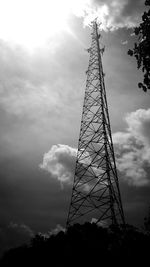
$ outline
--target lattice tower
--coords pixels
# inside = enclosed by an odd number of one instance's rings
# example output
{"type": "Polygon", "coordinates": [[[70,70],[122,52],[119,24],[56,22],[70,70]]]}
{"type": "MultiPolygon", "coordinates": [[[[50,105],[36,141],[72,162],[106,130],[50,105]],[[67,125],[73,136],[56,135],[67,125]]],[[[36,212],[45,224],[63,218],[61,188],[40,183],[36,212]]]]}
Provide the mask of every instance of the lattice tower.
{"type": "Polygon", "coordinates": [[[98,25],[95,20],[92,24],[92,43],[88,51],[90,55],[87,73],[87,78],[84,101],[79,139],[74,179],[72,193],[67,222],[67,227],[77,222],[81,223],[92,220],[93,217],[97,223],[106,224],[124,224],[125,222],[120,192],[113,145],[110,124],[107,101],[104,81],[104,77],[101,56],[104,51],[105,50],[100,48],[100,44],[99,40],[101,36],[98,29],[98,25]]]}

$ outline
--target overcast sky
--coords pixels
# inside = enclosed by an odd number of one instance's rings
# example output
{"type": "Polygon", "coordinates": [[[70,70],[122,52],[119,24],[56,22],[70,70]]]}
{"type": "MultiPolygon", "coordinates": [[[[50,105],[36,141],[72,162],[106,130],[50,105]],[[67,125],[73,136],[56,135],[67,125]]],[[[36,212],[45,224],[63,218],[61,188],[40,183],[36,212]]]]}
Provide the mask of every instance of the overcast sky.
{"type": "Polygon", "coordinates": [[[127,222],[136,225],[142,225],[149,204],[150,184],[150,178],[149,174],[150,164],[150,94],[139,90],[137,84],[142,78],[141,72],[137,70],[135,60],[127,55],[128,49],[133,47],[135,39],[132,27],[139,24],[144,7],[144,0],[101,0],[54,0],[0,0],[0,178],[0,240],[3,248],[16,245],[30,238],[37,231],[46,232],[60,225],[65,226],[71,193],[71,184],[74,172],[74,165],[80,126],[83,99],[86,81],[86,73],[89,55],[85,50],[90,47],[91,39],[89,23],[96,16],[100,19],[102,32],[101,45],[106,47],[103,59],[103,63],[110,117],[124,210],[127,222]]]}

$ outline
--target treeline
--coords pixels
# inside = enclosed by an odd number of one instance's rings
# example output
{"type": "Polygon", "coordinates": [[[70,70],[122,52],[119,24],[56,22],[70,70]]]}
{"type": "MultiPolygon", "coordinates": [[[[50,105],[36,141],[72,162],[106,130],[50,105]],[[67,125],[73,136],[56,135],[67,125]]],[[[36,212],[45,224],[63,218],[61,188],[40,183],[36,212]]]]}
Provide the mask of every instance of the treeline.
{"type": "Polygon", "coordinates": [[[68,229],[66,232],[62,232],[62,231],[55,235],[51,235],[50,238],[40,234],[36,235],[31,241],[30,245],[26,245],[6,251],[1,260],[0,266],[13,266],[17,267],[28,266],[53,266],[51,267],[60,266],[65,266],[69,267],[80,266],[106,266],[114,264],[114,266],[127,266],[131,264],[134,266],[139,265],[144,266],[144,263],[149,262],[150,240],[150,236],[149,232],[139,230],[132,226],[126,225],[127,228],[110,226],[109,228],[98,227],[96,224],[86,223],[84,225],[76,224],[68,229]]]}

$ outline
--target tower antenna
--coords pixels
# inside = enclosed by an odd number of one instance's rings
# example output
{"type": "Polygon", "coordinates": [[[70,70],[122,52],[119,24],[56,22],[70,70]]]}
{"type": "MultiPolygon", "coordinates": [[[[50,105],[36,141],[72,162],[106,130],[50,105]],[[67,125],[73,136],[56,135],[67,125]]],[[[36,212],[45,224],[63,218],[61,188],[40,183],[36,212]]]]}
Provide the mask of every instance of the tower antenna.
{"type": "Polygon", "coordinates": [[[82,223],[91,220],[95,218],[96,223],[107,224],[107,225],[114,224],[112,225],[125,224],[125,221],[120,192],[117,172],[110,124],[104,79],[104,76],[101,56],[105,50],[100,48],[99,40],[101,36],[99,32],[97,20],[92,21],[92,43],[88,51],[90,55],[87,73],[87,78],[84,101],[78,147],[75,170],[74,180],[71,199],[67,221],[67,228],[73,224],[78,222],[82,223]]]}

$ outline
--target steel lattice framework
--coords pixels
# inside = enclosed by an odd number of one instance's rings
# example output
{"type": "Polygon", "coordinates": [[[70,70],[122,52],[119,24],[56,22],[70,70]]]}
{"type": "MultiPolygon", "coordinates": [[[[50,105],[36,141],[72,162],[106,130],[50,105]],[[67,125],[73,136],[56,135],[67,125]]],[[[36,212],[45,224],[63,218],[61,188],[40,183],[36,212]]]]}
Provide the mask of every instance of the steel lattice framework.
{"type": "Polygon", "coordinates": [[[88,51],[90,53],[89,64],[87,72],[87,78],[85,94],[81,124],[78,147],[73,188],[72,189],[72,193],[67,222],[67,227],[76,222],[81,222],[92,219],[93,217],[97,218],[96,223],[100,222],[110,224],[124,224],[125,222],[120,193],[117,173],[114,152],[111,132],[109,116],[106,95],[104,80],[104,76],[101,57],[104,49],[100,49],[100,45],[99,41],[100,37],[97,21],[92,22],[92,43],[88,51]]]}

